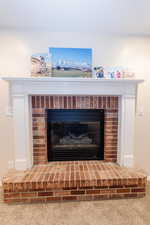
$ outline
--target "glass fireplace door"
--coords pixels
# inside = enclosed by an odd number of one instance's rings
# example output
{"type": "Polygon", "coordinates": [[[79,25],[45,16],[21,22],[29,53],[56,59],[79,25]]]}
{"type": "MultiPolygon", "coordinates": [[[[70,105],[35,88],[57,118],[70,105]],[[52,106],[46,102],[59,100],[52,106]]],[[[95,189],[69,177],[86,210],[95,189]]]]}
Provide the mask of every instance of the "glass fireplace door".
{"type": "Polygon", "coordinates": [[[55,115],[54,119],[52,114],[54,111],[50,113],[50,117],[48,121],[48,157],[49,161],[77,160],[94,160],[103,158],[103,129],[104,131],[103,122],[104,122],[99,114],[100,109],[96,114],[97,115],[93,114],[93,110],[87,110],[88,112],[80,110],[70,110],[74,114],[70,114],[72,118],[69,118],[68,110],[61,110],[62,115],[60,117],[58,110],[57,113],[59,116],[55,115]],[[65,115],[67,111],[67,119],[65,115]],[[81,115],[79,115],[81,111],[81,115]]]}

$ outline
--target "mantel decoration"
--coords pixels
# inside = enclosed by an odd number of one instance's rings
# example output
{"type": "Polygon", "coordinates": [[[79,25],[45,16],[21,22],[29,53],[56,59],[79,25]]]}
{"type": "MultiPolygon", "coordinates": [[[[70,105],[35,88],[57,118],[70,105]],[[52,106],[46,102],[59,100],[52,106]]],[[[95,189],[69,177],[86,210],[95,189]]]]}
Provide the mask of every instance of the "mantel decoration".
{"type": "Polygon", "coordinates": [[[63,48],[49,47],[47,53],[43,53],[33,54],[31,58],[32,65],[31,76],[36,77],[57,77],[61,78],[65,77],[82,78],[89,78],[93,77],[97,78],[110,79],[131,78],[131,79],[135,78],[134,72],[130,69],[122,66],[109,67],[105,67],[101,65],[97,66],[92,69],[92,49],[90,48],[63,48]]]}
{"type": "Polygon", "coordinates": [[[131,69],[122,67],[106,67],[105,70],[103,66],[96,66],[98,67],[94,67],[94,74],[96,78],[114,79],[125,78],[129,78],[133,79],[135,76],[134,72],[131,69]]]}
{"type": "Polygon", "coordinates": [[[48,77],[51,76],[51,59],[49,54],[45,53],[38,53],[40,54],[36,54],[32,55],[31,60],[32,64],[31,71],[31,75],[35,77],[39,77],[44,76],[48,77]]]}
{"type": "Polygon", "coordinates": [[[92,49],[84,48],[57,48],[51,47],[53,48],[49,48],[49,54],[51,55],[52,65],[52,76],[55,77],[85,77],[87,78],[92,77],[92,49]]]}
{"type": "Polygon", "coordinates": [[[35,77],[43,77],[47,76],[58,77],[83,77],[88,78],[92,77],[92,49],[88,48],[58,48],[52,47],[48,49],[48,53],[44,53],[36,54],[32,55],[31,59],[32,63],[32,68],[31,75],[35,77]]]}

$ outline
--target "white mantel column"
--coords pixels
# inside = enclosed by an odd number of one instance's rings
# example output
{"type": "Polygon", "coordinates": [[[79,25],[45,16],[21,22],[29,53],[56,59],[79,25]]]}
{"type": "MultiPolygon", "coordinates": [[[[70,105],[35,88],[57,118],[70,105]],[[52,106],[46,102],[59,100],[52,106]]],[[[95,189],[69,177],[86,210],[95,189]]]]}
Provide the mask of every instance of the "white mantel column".
{"type": "Polygon", "coordinates": [[[134,149],[135,135],[134,137],[135,131],[135,110],[136,96],[134,95],[122,95],[120,98],[120,105],[119,109],[120,113],[119,126],[119,131],[118,135],[119,135],[118,141],[119,139],[118,156],[118,163],[122,166],[129,167],[133,167],[134,165],[134,149]]]}
{"type": "Polygon", "coordinates": [[[29,106],[29,96],[21,94],[16,94],[14,95],[13,96],[13,103],[12,101],[13,107],[13,119],[14,139],[14,165],[17,170],[24,170],[31,167],[32,165],[32,163],[30,143],[31,138],[29,138],[30,132],[30,128],[29,130],[30,124],[29,117],[30,113],[29,106]]]}

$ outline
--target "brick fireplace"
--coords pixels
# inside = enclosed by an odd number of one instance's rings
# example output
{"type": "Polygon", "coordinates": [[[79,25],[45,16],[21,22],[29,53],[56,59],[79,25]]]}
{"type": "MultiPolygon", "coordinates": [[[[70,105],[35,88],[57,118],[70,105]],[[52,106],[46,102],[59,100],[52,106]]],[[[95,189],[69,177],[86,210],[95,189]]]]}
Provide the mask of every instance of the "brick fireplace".
{"type": "Polygon", "coordinates": [[[117,162],[117,155],[118,123],[118,96],[73,96],[67,95],[69,96],[31,96],[32,101],[32,119],[33,141],[33,161],[34,165],[39,164],[44,164],[48,162],[47,153],[47,138],[46,117],[46,109],[104,109],[104,161],[109,162],[117,162]]]}
{"type": "Polygon", "coordinates": [[[47,162],[46,132],[45,113],[45,109],[104,109],[105,111],[104,159],[107,161],[117,162],[120,166],[133,167],[134,165],[134,142],[135,116],[137,92],[137,85],[142,82],[142,80],[120,79],[116,80],[111,79],[77,78],[24,78],[6,77],[4,78],[9,84],[9,94],[10,96],[8,110],[8,115],[13,116],[14,130],[14,153],[13,151],[14,159],[9,161],[8,168],[15,168],[18,170],[24,170],[31,167],[36,164],[47,162]]]}
{"type": "MultiPolygon", "coordinates": [[[[7,203],[19,202],[23,203],[57,201],[84,200],[94,200],[105,199],[145,197],[146,177],[142,171],[134,169],[134,125],[136,109],[137,86],[142,80],[119,79],[117,80],[86,78],[82,79],[76,78],[4,78],[9,84],[9,88],[10,98],[8,115],[13,117],[14,129],[14,143],[13,160],[9,161],[8,167],[14,169],[9,172],[3,180],[4,200],[7,203]],[[49,161],[48,153],[49,149],[47,144],[49,139],[47,131],[49,115],[48,113],[56,110],[63,111],[78,110],[82,111],[85,110],[98,112],[103,111],[103,160],[97,160],[58,161],[49,161]]],[[[79,126],[85,129],[87,130],[87,126],[79,126]]],[[[93,137],[91,133],[89,139],[93,137]]]]}

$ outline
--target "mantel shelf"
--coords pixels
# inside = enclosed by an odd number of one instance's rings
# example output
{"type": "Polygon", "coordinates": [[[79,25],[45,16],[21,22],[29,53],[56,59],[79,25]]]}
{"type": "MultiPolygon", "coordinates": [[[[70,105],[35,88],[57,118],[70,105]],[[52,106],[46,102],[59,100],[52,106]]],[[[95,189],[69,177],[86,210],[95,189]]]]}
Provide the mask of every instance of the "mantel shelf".
{"type": "Polygon", "coordinates": [[[145,80],[139,79],[130,79],[124,78],[114,79],[96,78],[66,78],[48,77],[14,77],[11,76],[7,77],[2,77],[3,80],[10,82],[33,82],[37,83],[42,82],[40,83],[49,82],[62,82],[60,83],[67,82],[71,83],[74,82],[84,82],[84,83],[88,82],[95,83],[95,82],[102,83],[130,83],[134,84],[133,83],[137,84],[142,82],[145,80]]]}
{"type": "Polygon", "coordinates": [[[1,78],[9,83],[10,101],[10,105],[9,108],[12,104],[11,103],[13,101],[13,97],[18,96],[27,97],[33,95],[99,95],[122,96],[128,96],[136,98],[138,84],[143,82],[143,80],[137,79],[118,79],[84,78],[66,78],[46,77],[14,77],[10,76],[1,78]]]}

